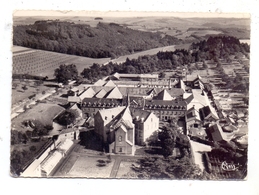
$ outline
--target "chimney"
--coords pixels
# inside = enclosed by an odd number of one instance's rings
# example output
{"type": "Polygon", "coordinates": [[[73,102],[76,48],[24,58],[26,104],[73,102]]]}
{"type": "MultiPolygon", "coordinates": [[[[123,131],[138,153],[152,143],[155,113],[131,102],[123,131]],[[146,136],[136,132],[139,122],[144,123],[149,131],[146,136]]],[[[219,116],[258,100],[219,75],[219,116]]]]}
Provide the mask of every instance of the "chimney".
{"type": "Polygon", "coordinates": [[[136,116],[136,120],[139,120],[139,116],[136,116]]]}
{"type": "Polygon", "coordinates": [[[141,122],[143,123],[144,122],[144,118],[141,118],[141,122]]]}
{"type": "Polygon", "coordinates": [[[170,90],[171,88],[171,79],[169,77],[169,86],[168,86],[170,90]]]}

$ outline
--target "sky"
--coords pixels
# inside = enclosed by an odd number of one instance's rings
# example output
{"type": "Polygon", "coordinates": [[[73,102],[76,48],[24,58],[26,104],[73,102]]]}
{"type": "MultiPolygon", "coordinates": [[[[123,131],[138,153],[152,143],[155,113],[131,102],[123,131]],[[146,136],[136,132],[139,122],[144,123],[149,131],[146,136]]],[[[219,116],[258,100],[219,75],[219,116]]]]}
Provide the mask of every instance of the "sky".
{"type": "Polygon", "coordinates": [[[96,16],[107,17],[150,17],[148,16],[172,17],[193,18],[191,17],[212,18],[249,18],[251,14],[243,13],[209,13],[211,12],[203,13],[197,13],[191,12],[187,13],[165,12],[129,12],[114,11],[110,12],[106,11],[101,12],[93,11],[34,11],[28,11],[18,10],[13,12],[14,17],[25,16],[87,16],[92,17],[96,16]]]}

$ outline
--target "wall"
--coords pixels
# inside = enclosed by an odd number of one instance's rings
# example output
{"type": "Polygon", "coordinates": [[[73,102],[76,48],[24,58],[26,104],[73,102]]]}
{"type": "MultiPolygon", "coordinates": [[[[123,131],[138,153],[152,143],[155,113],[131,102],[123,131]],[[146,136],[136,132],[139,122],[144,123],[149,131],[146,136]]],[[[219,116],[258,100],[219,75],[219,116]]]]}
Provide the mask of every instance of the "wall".
{"type": "Polygon", "coordinates": [[[144,130],[143,141],[145,142],[148,137],[150,137],[153,133],[154,132],[157,130],[158,130],[159,126],[159,119],[156,115],[155,116],[152,112],[149,117],[148,117],[144,123],[144,130]]]}

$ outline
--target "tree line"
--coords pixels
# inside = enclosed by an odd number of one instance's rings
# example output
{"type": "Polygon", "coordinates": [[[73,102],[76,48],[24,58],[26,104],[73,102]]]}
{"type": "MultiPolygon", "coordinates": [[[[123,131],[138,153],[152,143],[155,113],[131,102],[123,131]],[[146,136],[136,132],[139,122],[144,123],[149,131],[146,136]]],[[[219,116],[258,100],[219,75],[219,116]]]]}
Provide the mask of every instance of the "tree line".
{"type": "Polygon", "coordinates": [[[165,36],[158,32],[154,33],[135,30],[113,23],[108,24],[108,23],[99,22],[95,28],[85,24],[76,24],[68,22],[62,22],[57,20],[51,21],[37,21],[31,25],[24,25],[14,26],[13,31],[13,44],[26,47],[51,51],[81,56],[96,58],[115,58],[118,56],[130,54],[136,52],[154,48],[182,43],[182,41],[172,36],[167,35],[165,36]]]}
{"type": "Polygon", "coordinates": [[[119,64],[111,62],[104,66],[105,65],[93,64],[90,68],[85,68],[81,74],[83,77],[93,81],[116,72],[121,73],[134,73],[138,74],[143,73],[148,73],[157,71],[161,71],[167,69],[175,69],[178,67],[183,67],[183,65],[187,65],[189,70],[191,71],[193,67],[190,65],[194,63],[201,62],[203,69],[207,68],[206,60],[211,60],[216,63],[219,63],[219,59],[222,59],[227,62],[231,62],[230,55],[235,56],[235,58],[239,58],[241,54],[249,58],[250,47],[245,43],[240,43],[238,39],[233,37],[218,36],[220,37],[210,37],[206,40],[195,43],[191,45],[189,50],[179,49],[173,51],[159,52],[155,55],[147,55],[141,56],[136,59],[128,59],[128,57],[124,63],[119,64]]]}

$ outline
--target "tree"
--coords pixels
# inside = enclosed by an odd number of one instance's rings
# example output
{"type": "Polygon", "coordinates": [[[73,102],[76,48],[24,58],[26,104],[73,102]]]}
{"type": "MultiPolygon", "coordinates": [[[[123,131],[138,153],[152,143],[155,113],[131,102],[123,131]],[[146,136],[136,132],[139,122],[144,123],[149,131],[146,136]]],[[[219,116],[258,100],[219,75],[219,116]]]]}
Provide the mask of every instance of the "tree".
{"type": "Polygon", "coordinates": [[[165,72],[161,71],[159,74],[159,78],[165,78],[166,75],[165,72]]]}
{"type": "Polygon", "coordinates": [[[158,135],[160,142],[161,140],[162,153],[165,159],[166,158],[167,158],[173,154],[173,150],[175,145],[175,137],[172,131],[173,131],[173,130],[167,127],[163,127],[161,133],[160,131],[158,135]]]}
{"type": "Polygon", "coordinates": [[[31,152],[35,152],[37,148],[33,145],[32,146],[31,145],[29,149],[31,152]]]}
{"type": "Polygon", "coordinates": [[[190,159],[191,158],[183,158],[179,160],[174,159],[169,157],[170,158],[165,159],[154,157],[145,157],[147,158],[139,159],[137,162],[138,166],[132,165],[132,170],[135,172],[134,176],[135,174],[138,178],[153,179],[204,179],[204,174],[198,166],[193,163],[190,159]]]}
{"type": "Polygon", "coordinates": [[[78,71],[76,67],[76,65],[72,64],[68,65],[60,65],[59,68],[55,69],[54,75],[56,79],[59,83],[67,84],[69,79],[70,80],[77,79],[78,75],[78,71]]]}
{"type": "Polygon", "coordinates": [[[58,122],[62,125],[66,125],[66,126],[74,123],[79,116],[79,114],[77,110],[73,109],[68,109],[70,110],[66,110],[58,119],[58,122]]]}

